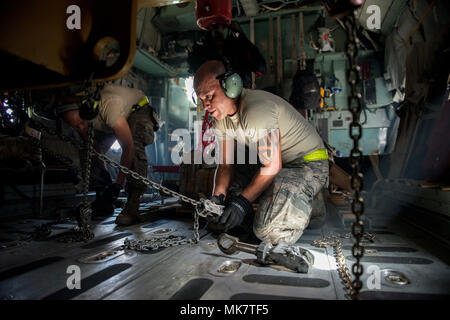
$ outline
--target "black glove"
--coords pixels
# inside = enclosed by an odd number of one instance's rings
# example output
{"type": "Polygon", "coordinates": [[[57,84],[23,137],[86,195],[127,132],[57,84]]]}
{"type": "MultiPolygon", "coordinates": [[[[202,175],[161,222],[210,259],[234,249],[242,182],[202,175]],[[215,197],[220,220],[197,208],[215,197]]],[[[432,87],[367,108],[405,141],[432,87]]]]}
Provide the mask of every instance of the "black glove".
{"type": "Polygon", "coordinates": [[[220,218],[219,223],[223,224],[225,228],[225,232],[228,230],[233,228],[241,224],[247,214],[253,211],[253,209],[250,201],[241,195],[236,196],[238,197],[233,198],[231,202],[225,209],[221,217],[220,218]]]}
{"type": "Polygon", "coordinates": [[[217,196],[212,196],[209,200],[215,204],[220,205],[224,205],[224,202],[225,198],[224,194],[221,194],[217,196]]]}
{"type": "Polygon", "coordinates": [[[102,194],[102,198],[107,199],[113,201],[117,200],[118,197],[122,188],[122,186],[121,185],[117,183],[113,183],[106,188],[102,194]]]}

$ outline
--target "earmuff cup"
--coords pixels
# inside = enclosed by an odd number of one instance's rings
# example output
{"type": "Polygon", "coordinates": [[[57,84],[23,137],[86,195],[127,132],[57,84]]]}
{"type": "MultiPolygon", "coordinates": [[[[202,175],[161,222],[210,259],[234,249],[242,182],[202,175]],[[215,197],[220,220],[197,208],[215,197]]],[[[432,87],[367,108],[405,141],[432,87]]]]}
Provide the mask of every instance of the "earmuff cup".
{"type": "Polygon", "coordinates": [[[224,92],[227,97],[233,99],[238,98],[241,93],[243,89],[243,83],[242,78],[238,75],[240,74],[229,72],[224,73],[218,76],[217,77],[224,92]]]}
{"type": "Polygon", "coordinates": [[[79,114],[82,119],[88,121],[90,121],[96,118],[99,112],[98,106],[98,102],[91,100],[92,101],[89,100],[82,103],[79,109],[79,114]]]}

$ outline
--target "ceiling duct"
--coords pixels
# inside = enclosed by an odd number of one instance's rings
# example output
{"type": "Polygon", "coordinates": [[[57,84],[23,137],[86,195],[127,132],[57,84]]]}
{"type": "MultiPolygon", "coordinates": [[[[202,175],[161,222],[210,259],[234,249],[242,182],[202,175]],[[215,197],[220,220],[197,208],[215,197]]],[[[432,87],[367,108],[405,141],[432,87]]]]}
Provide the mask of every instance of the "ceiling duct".
{"type": "Polygon", "coordinates": [[[243,8],[246,15],[247,16],[254,16],[258,14],[259,10],[259,6],[257,0],[238,0],[241,4],[243,8]]]}

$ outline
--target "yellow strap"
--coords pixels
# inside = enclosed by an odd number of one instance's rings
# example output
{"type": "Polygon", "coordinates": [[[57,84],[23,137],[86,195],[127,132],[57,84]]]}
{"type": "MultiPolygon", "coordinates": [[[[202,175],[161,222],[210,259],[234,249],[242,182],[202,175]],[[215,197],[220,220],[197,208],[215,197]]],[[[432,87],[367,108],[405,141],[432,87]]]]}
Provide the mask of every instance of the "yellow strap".
{"type": "Polygon", "coordinates": [[[326,149],[319,149],[307,155],[303,156],[303,159],[307,162],[315,161],[320,160],[327,160],[328,158],[328,153],[326,149]]]}
{"type": "MultiPolygon", "coordinates": [[[[98,107],[99,103],[99,101],[94,101],[94,106],[93,104],[94,109],[98,107]]],[[[85,104],[87,101],[87,99],[83,100],[82,99],[82,104],[85,104]]]]}
{"type": "Polygon", "coordinates": [[[143,97],[145,98],[143,99],[137,104],[139,107],[139,108],[134,105],[133,106],[131,110],[132,112],[136,111],[145,106],[150,103],[149,102],[149,101],[147,97],[143,97]]]}
{"type": "Polygon", "coordinates": [[[146,105],[147,104],[149,104],[149,101],[147,97],[146,97],[137,104],[141,107],[142,107],[146,105]]]}

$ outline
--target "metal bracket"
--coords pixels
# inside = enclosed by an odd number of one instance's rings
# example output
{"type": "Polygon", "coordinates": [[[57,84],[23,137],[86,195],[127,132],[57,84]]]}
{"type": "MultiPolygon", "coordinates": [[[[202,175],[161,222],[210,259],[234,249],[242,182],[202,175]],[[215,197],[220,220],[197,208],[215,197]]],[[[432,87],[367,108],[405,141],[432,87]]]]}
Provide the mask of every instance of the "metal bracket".
{"type": "Polygon", "coordinates": [[[225,207],[226,206],[216,204],[211,201],[212,200],[204,199],[200,199],[200,201],[205,210],[214,214],[218,216],[221,216],[225,207]]]}

